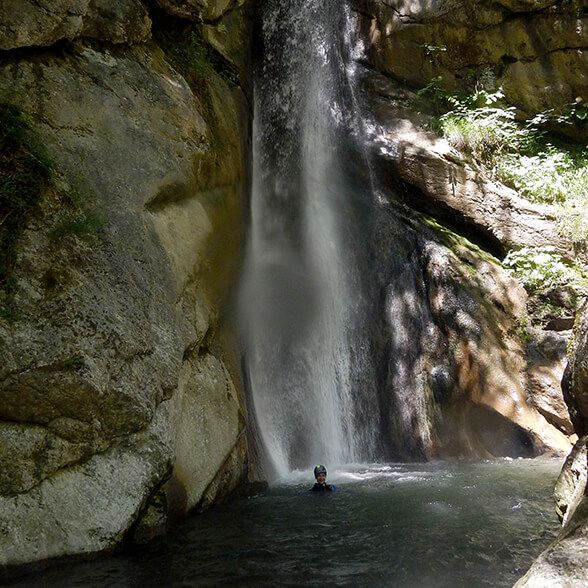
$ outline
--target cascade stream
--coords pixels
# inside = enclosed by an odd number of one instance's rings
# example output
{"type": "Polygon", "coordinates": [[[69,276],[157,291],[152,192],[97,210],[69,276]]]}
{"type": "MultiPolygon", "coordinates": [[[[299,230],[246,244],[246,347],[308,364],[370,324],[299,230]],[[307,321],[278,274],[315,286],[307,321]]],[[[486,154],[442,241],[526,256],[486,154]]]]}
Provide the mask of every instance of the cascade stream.
{"type": "Polygon", "coordinates": [[[247,369],[260,436],[277,474],[319,461],[346,463],[377,459],[378,453],[379,410],[368,325],[371,304],[366,277],[369,266],[369,248],[364,237],[370,233],[370,214],[365,208],[365,192],[370,186],[369,168],[360,148],[352,81],[354,70],[350,56],[351,13],[346,3],[335,0],[269,0],[264,3],[262,19],[263,52],[256,70],[252,215],[242,300],[242,314],[246,327],[247,369]]]}

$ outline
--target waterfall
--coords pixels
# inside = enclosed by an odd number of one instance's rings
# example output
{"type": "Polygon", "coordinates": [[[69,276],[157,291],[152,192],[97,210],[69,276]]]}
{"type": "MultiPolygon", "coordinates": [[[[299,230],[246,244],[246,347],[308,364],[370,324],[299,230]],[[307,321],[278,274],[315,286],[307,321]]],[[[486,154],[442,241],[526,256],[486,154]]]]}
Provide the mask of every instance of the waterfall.
{"type": "Polygon", "coordinates": [[[250,231],[241,298],[241,319],[245,336],[245,363],[257,426],[266,451],[277,474],[318,462],[347,463],[377,458],[379,413],[369,334],[370,297],[364,280],[369,256],[366,245],[369,217],[362,202],[366,183],[355,131],[354,100],[348,77],[346,36],[340,32],[350,26],[348,10],[342,0],[265,0],[261,15],[263,50],[256,71],[254,131],[254,152],[250,231]]]}

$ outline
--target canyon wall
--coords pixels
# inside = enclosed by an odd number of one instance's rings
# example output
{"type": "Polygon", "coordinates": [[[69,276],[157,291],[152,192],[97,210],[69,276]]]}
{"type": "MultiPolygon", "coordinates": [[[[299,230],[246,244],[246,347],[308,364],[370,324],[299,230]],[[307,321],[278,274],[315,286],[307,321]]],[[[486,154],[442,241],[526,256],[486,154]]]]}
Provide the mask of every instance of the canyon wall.
{"type": "Polygon", "coordinates": [[[249,62],[250,8],[243,0],[204,1],[70,0],[34,2],[6,1],[0,5],[0,102],[2,106],[2,266],[2,316],[0,332],[0,566],[113,548],[125,541],[145,541],[190,510],[205,507],[237,487],[247,476],[245,408],[239,370],[227,323],[243,248],[251,119],[249,62]],[[42,160],[43,180],[26,174],[26,166],[42,160]]]}

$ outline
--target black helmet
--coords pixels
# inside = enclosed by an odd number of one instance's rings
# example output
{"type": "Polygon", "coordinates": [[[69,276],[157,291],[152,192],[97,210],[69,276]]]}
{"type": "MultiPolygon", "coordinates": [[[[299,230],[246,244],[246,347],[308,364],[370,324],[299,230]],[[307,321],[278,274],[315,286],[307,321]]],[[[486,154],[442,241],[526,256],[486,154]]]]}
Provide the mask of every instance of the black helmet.
{"type": "Polygon", "coordinates": [[[314,469],[314,473],[315,479],[317,478],[319,474],[324,474],[325,476],[327,475],[327,471],[325,467],[325,466],[318,464],[314,469]]]}

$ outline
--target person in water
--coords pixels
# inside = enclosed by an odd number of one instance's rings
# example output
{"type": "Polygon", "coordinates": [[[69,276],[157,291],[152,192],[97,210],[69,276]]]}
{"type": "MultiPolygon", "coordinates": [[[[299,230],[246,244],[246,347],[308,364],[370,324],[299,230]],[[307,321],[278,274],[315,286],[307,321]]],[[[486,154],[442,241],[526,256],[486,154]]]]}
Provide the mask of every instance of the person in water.
{"type": "Polygon", "coordinates": [[[311,491],[322,492],[331,492],[335,490],[335,487],[326,483],[327,473],[325,466],[318,464],[314,469],[314,475],[316,481],[314,485],[311,489],[311,491]]]}

